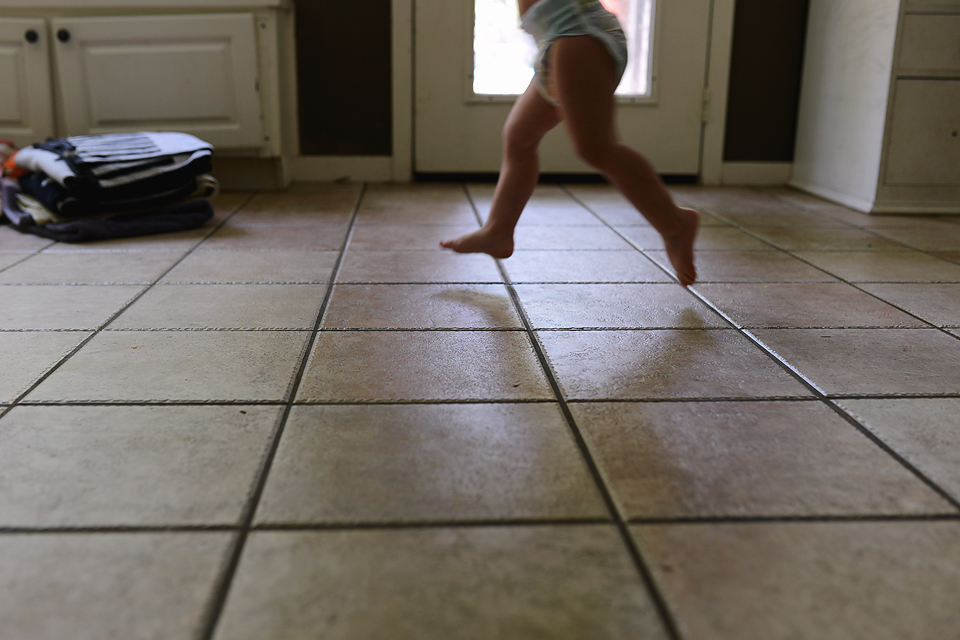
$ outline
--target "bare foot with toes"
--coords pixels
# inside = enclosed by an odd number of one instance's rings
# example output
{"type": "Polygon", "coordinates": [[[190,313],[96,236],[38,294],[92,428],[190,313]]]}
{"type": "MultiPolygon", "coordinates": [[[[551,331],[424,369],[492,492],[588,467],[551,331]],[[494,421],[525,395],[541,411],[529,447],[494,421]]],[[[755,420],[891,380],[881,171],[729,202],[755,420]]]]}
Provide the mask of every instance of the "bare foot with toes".
{"type": "Polygon", "coordinates": [[[512,233],[508,235],[501,234],[484,227],[476,231],[451,240],[444,240],[440,242],[440,246],[461,253],[485,253],[499,259],[505,259],[512,255],[514,248],[512,233]]]}
{"type": "Polygon", "coordinates": [[[699,224],[699,215],[695,210],[686,208],[679,208],[681,219],[681,228],[670,237],[664,236],[666,251],[681,284],[686,287],[695,283],[697,274],[694,264],[694,256],[693,247],[699,224]]]}

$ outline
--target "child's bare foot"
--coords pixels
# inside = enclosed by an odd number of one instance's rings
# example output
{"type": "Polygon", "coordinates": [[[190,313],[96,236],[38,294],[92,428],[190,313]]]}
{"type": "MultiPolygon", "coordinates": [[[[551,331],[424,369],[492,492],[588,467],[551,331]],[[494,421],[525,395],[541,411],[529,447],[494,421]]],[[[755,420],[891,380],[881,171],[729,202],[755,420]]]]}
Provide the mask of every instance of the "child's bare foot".
{"type": "Polygon", "coordinates": [[[686,208],[679,208],[681,219],[681,225],[680,230],[670,236],[664,237],[667,254],[681,284],[686,287],[696,282],[696,271],[694,263],[693,247],[699,224],[699,215],[695,210],[686,208]]]}
{"type": "Polygon", "coordinates": [[[440,242],[440,246],[461,253],[485,253],[496,258],[505,259],[512,255],[514,248],[512,233],[505,236],[490,230],[486,226],[452,240],[444,240],[440,242]]]}

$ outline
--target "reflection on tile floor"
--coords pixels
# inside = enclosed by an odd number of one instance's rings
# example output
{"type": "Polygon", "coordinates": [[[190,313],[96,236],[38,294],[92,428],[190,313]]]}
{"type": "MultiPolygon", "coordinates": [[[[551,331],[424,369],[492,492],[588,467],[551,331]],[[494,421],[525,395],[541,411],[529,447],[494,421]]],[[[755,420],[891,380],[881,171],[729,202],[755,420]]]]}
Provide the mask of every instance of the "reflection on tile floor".
{"type": "Polygon", "coordinates": [[[244,639],[295,638],[660,638],[672,640],[763,638],[955,638],[960,621],[960,327],[960,217],[869,217],[790,189],[676,187],[675,196],[704,215],[698,251],[701,283],[685,291],[668,272],[660,238],[613,189],[600,185],[542,185],[521,220],[515,256],[503,261],[438,251],[437,240],[475,228],[490,210],[491,184],[339,185],[297,185],[282,193],[224,193],[211,226],[187,233],[80,245],[59,245],[0,226],[0,636],[14,638],[244,639]]]}

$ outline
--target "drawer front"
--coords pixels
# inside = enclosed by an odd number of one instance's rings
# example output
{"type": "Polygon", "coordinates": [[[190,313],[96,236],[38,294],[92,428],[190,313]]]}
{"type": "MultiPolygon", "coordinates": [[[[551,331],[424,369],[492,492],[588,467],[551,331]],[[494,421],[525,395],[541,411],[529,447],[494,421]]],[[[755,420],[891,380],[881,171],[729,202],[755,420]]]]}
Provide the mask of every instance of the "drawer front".
{"type": "Polygon", "coordinates": [[[901,79],[896,82],[896,93],[885,180],[886,185],[919,186],[960,186],[960,80],[923,80],[901,79]]]}
{"type": "Polygon", "coordinates": [[[904,20],[899,67],[902,74],[922,75],[926,73],[955,73],[960,75],[960,15],[916,14],[907,14],[904,20]]]}

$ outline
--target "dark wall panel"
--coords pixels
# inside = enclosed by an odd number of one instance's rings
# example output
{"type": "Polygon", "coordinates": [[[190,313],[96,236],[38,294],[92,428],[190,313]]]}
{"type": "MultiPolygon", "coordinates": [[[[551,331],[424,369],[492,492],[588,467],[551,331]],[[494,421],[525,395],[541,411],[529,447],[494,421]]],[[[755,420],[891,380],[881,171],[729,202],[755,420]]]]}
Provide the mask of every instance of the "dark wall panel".
{"type": "Polygon", "coordinates": [[[734,28],[724,160],[730,162],[793,162],[794,145],[809,0],[737,0],[734,28]]]}
{"type": "Polygon", "coordinates": [[[352,0],[348,2],[335,2],[331,0],[296,0],[296,13],[300,143],[302,155],[391,155],[392,145],[391,0],[352,0]]]}

